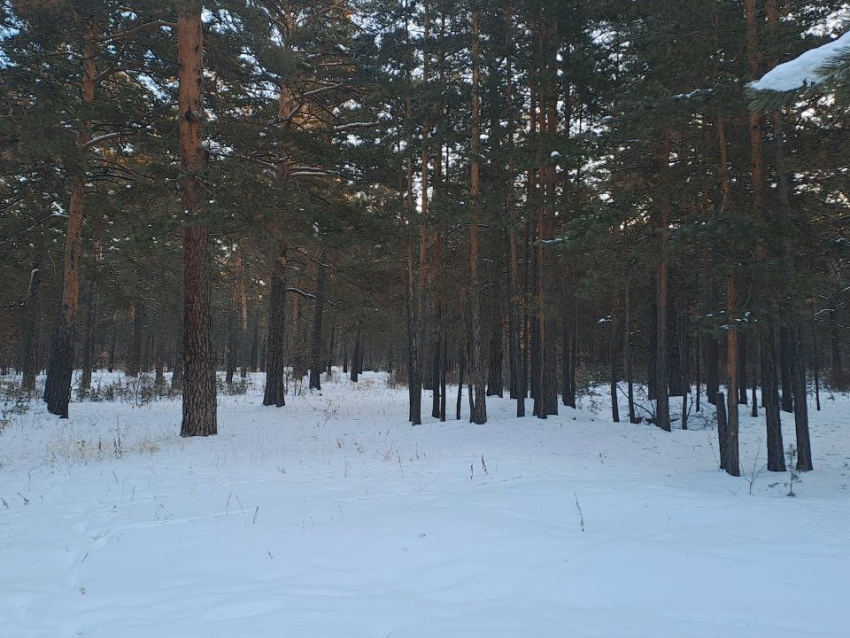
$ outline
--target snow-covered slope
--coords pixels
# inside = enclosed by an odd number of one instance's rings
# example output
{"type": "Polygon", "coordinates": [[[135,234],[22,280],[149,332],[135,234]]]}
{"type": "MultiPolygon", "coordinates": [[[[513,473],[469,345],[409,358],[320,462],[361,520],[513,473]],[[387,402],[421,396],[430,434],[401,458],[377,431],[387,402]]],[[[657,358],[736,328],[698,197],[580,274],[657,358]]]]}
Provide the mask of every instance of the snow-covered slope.
{"type": "MultiPolygon", "coordinates": [[[[218,438],[179,439],[180,403],[167,401],[139,407],[106,403],[73,403],[70,421],[54,420],[39,407],[12,419],[0,436],[0,635],[10,638],[372,637],[376,638],[661,637],[847,637],[846,579],[850,569],[850,439],[841,424],[850,400],[838,396],[812,417],[816,471],[794,486],[798,498],[786,497],[788,476],[759,473],[753,483],[717,472],[714,432],[692,418],[693,431],[664,433],[649,425],[612,424],[600,416],[564,408],[557,419],[514,419],[510,400],[489,402],[490,423],[478,426],[459,421],[406,424],[406,390],[389,389],[380,375],[368,375],[360,384],[332,383],[320,394],[291,398],[283,409],[261,407],[257,394],[221,398],[218,438]]],[[[765,464],[761,422],[745,418],[742,424],[742,462],[747,475],[765,464]]]]}

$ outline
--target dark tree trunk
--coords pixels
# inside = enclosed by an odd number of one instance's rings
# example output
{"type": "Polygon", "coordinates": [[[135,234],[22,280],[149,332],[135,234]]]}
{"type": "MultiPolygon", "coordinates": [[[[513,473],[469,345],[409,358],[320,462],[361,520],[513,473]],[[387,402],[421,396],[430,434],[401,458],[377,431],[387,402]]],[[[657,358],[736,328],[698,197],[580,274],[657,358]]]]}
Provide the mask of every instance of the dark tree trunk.
{"type": "MultiPolygon", "coordinates": [[[[332,371],[334,352],[335,344],[336,326],[332,324],[330,332],[330,341],[327,354],[326,375],[326,379],[329,380],[332,378],[332,371]]],[[[389,360],[388,362],[388,372],[392,372],[389,360]]]]}
{"type": "Polygon", "coordinates": [[[350,380],[353,382],[358,382],[358,378],[360,370],[361,350],[361,329],[358,323],[355,329],[355,333],[353,347],[352,360],[350,368],[350,380]]]}
{"type": "Polygon", "coordinates": [[[620,307],[619,290],[615,288],[612,306],[611,337],[609,345],[610,390],[611,396],[612,421],[616,423],[620,421],[618,397],[618,389],[619,373],[618,366],[620,339],[620,307]]]}
{"type": "Polygon", "coordinates": [[[811,471],[813,467],[808,417],[807,390],[804,350],[802,340],[802,330],[798,324],[791,330],[792,360],[792,389],[794,400],[794,411],[797,448],[797,459],[796,470],[801,471],[811,471]]]}
{"type": "Polygon", "coordinates": [[[715,403],[716,398],[719,391],[719,365],[720,353],[719,344],[717,338],[712,335],[708,335],[705,340],[706,396],[706,400],[711,403],[715,403]]]}
{"type": "Polygon", "coordinates": [[[91,388],[92,373],[94,362],[94,333],[97,302],[95,286],[93,281],[89,281],[87,286],[86,305],[86,317],[85,334],[82,364],[82,372],[80,384],[81,389],[88,390],[91,388]]]}
{"type": "Polygon", "coordinates": [[[744,333],[739,333],[738,356],[739,356],[738,365],[738,392],[739,396],[738,400],[740,405],[747,405],[747,390],[748,386],[747,379],[748,362],[747,351],[747,341],[744,333]]]}
{"type": "Polygon", "coordinates": [[[737,308],[737,284],[736,273],[730,269],[727,275],[727,320],[730,324],[730,328],[727,332],[727,387],[728,395],[727,400],[728,422],[726,436],[726,448],[727,454],[724,468],[731,476],[740,476],[739,450],[738,439],[739,428],[738,413],[738,386],[737,382],[738,362],[738,329],[731,323],[737,308]]]}
{"type": "Polygon", "coordinates": [[[142,334],[143,330],[142,307],[140,303],[136,303],[131,307],[132,331],[132,339],[125,369],[126,376],[134,377],[138,376],[141,368],[142,334]]]}
{"type": "Polygon", "coordinates": [[[500,318],[493,330],[490,345],[490,351],[487,388],[486,395],[503,397],[503,377],[502,362],[503,358],[502,347],[502,333],[503,325],[500,318]]]}
{"type": "Polygon", "coordinates": [[[343,345],[342,366],[342,370],[343,374],[348,374],[349,370],[348,369],[348,334],[344,332],[342,340],[343,345]]]}
{"type": "Polygon", "coordinates": [[[658,333],[659,327],[657,298],[658,300],[658,295],[657,276],[652,278],[648,333],[648,351],[647,372],[648,376],[647,387],[647,396],[648,400],[653,401],[657,399],[658,371],[658,333]]]}
{"type": "Polygon", "coordinates": [[[464,384],[464,376],[465,372],[466,356],[464,352],[460,352],[458,359],[458,392],[456,404],[456,419],[461,420],[462,397],[464,384]]]}
{"type": "Polygon", "coordinates": [[[157,388],[162,388],[165,382],[164,373],[165,346],[164,335],[165,332],[162,320],[160,320],[159,335],[156,340],[154,358],[155,356],[155,376],[154,383],[157,388]]]}
{"type": "Polygon", "coordinates": [[[767,467],[769,471],[780,472],[786,471],[785,456],[780,414],[780,402],[777,388],[776,367],[776,340],[775,329],[769,325],[762,331],[762,400],[765,408],[767,449],[767,467]]]}
{"type": "Polygon", "coordinates": [[[630,286],[627,279],[625,294],[625,301],[626,305],[625,314],[625,320],[624,343],[626,366],[628,405],[629,417],[630,423],[635,424],[639,423],[640,421],[635,412],[634,387],[633,370],[633,356],[631,340],[632,329],[631,322],[631,305],[630,286]]]}
{"type": "MultiPolygon", "coordinates": [[[[413,254],[412,247],[406,245],[405,250],[406,284],[406,307],[407,329],[409,416],[409,420],[413,426],[421,424],[421,406],[422,384],[418,343],[419,335],[417,316],[413,254]]],[[[356,381],[356,371],[359,365],[360,357],[360,331],[358,327],[352,364],[352,381],[356,381]]]]}
{"type": "Polygon", "coordinates": [[[233,379],[237,368],[237,354],[240,344],[238,325],[238,318],[233,308],[231,308],[227,316],[227,336],[225,360],[225,382],[229,385],[233,383],[233,379]]]}
{"type": "MultiPolygon", "coordinates": [[[[67,418],[71,392],[73,361],[73,326],[79,298],[79,275],[82,251],[82,230],[86,185],[86,150],[91,139],[92,125],[87,119],[81,125],[77,135],[77,147],[83,156],[73,168],[64,255],[62,295],[58,321],[52,344],[44,395],[49,413],[67,418]]],[[[87,26],[83,49],[83,61],[82,102],[86,109],[93,103],[97,72],[95,61],[97,50],[97,33],[95,24],[92,20],[87,26]]]]}
{"type": "Polygon", "coordinates": [[[259,309],[255,306],[252,319],[252,341],[250,355],[250,367],[253,372],[259,372],[260,370],[259,348],[260,338],[260,330],[259,309]]]}
{"type": "Polygon", "coordinates": [[[432,394],[432,409],[431,416],[434,418],[440,418],[441,414],[441,404],[443,401],[443,381],[442,362],[443,358],[442,343],[438,330],[432,349],[432,371],[431,371],[433,387],[432,394]]]}
{"type": "Polygon", "coordinates": [[[22,388],[28,393],[34,391],[38,365],[37,359],[39,336],[39,324],[41,277],[42,245],[39,241],[33,261],[33,265],[31,273],[25,315],[25,330],[22,372],[22,388]]]}
{"type": "Polygon", "coordinates": [[[701,412],[701,361],[702,355],[701,340],[698,334],[696,337],[696,344],[694,352],[695,360],[695,412],[701,412]]]}
{"type": "Polygon", "coordinates": [[[184,380],[181,437],[217,435],[216,377],[212,350],[208,231],[199,219],[203,208],[204,187],[201,175],[206,163],[206,155],[201,143],[203,55],[203,35],[200,3],[193,2],[179,9],[177,26],[178,54],[178,105],[181,165],[184,176],[183,180],[182,203],[186,218],[183,233],[184,291],[184,380]]]}
{"type": "Polygon", "coordinates": [[[322,324],[326,268],[325,264],[327,251],[323,248],[319,256],[319,262],[317,266],[317,276],[313,322],[310,344],[310,371],[309,388],[321,390],[322,357],[321,358],[322,324]]]}
{"type": "Polygon", "coordinates": [[[108,355],[107,370],[110,373],[114,372],[115,366],[116,349],[117,327],[114,322],[114,316],[113,319],[113,324],[111,330],[111,335],[108,355]]]}
{"type": "Polygon", "coordinates": [[[472,18],[472,93],[471,116],[471,156],[470,191],[472,199],[472,212],[469,227],[469,260],[470,266],[469,289],[470,353],[469,372],[471,389],[470,398],[472,407],[470,417],[471,423],[482,424],[487,423],[484,371],[484,357],[480,306],[481,302],[481,287],[479,277],[479,229],[481,204],[480,197],[480,59],[480,28],[481,8],[476,6],[472,18]]]}
{"type": "Polygon", "coordinates": [[[720,468],[728,471],[729,464],[728,435],[728,426],[726,408],[726,400],[723,392],[718,392],[715,398],[716,413],[718,429],[718,438],[720,462],[720,468]]]}
{"type": "Polygon", "coordinates": [[[266,366],[266,381],[264,393],[263,405],[280,407],[285,405],[285,396],[286,392],[285,379],[284,345],[285,339],[285,297],[287,269],[286,244],[281,242],[278,255],[274,264],[270,296],[269,322],[267,344],[265,351],[266,366]]]}
{"type": "Polygon", "coordinates": [[[820,392],[820,356],[817,329],[817,325],[815,319],[815,306],[813,302],[811,321],[812,325],[813,359],[814,385],[816,410],[821,411],[820,392]]]}
{"type": "Polygon", "coordinates": [[[440,350],[441,354],[440,369],[440,413],[439,417],[441,422],[446,422],[447,387],[446,386],[448,350],[448,343],[444,336],[440,350]]]}
{"type": "Polygon", "coordinates": [[[183,314],[181,311],[178,316],[177,325],[177,335],[172,345],[173,357],[173,366],[170,386],[172,391],[182,391],[183,385],[183,354],[182,350],[183,346],[183,314]]]}
{"type": "Polygon", "coordinates": [[[779,330],[780,350],[781,397],[781,410],[788,413],[793,413],[792,367],[792,357],[793,345],[791,342],[792,337],[790,328],[781,325],[779,330]]]}

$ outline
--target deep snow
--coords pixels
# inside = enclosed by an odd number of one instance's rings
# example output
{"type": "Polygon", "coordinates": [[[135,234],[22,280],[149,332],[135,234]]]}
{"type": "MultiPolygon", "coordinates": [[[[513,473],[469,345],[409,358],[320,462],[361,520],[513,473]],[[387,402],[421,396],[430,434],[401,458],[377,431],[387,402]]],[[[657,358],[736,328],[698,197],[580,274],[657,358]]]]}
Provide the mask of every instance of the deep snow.
{"type": "MultiPolygon", "coordinates": [[[[605,396],[584,398],[585,407],[597,406],[598,414],[563,408],[559,417],[514,419],[511,400],[488,400],[489,423],[479,426],[460,421],[406,424],[406,390],[388,388],[382,375],[368,375],[358,384],[331,382],[322,393],[289,398],[286,408],[262,408],[257,388],[245,396],[221,397],[217,438],[179,439],[180,402],[162,401],[138,407],[125,403],[73,403],[67,422],[48,417],[40,406],[10,418],[0,437],[0,636],[11,638],[274,637],[278,636],[407,638],[476,637],[847,637],[846,581],[850,572],[850,439],[844,426],[850,398],[826,395],[823,412],[811,414],[816,471],[794,486],[797,498],[786,497],[788,474],[758,473],[753,483],[717,472],[715,435],[708,420],[691,419],[692,430],[665,433],[652,426],[609,423],[605,396]]],[[[742,463],[745,475],[764,465],[763,425],[742,410],[742,463]]],[[[786,416],[786,444],[793,443],[793,423],[786,416]]]]}

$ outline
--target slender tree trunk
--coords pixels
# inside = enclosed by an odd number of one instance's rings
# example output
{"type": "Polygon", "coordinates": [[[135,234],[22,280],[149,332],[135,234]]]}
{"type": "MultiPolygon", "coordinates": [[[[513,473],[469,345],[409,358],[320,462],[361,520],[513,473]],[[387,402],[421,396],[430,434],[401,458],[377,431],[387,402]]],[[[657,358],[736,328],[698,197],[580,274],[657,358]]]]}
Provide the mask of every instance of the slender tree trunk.
{"type": "MultiPolygon", "coordinates": [[[[406,288],[407,331],[408,341],[408,381],[409,403],[409,420],[413,426],[421,424],[421,394],[422,396],[420,365],[418,343],[418,332],[416,311],[415,277],[412,246],[405,246],[406,288]]],[[[359,335],[355,347],[354,363],[352,365],[352,370],[356,367],[359,356],[359,335]]],[[[351,380],[356,380],[353,372],[351,380]]]]}
{"type": "Polygon", "coordinates": [[[817,330],[817,325],[815,319],[816,302],[813,301],[811,321],[812,323],[812,337],[814,353],[813,354],[814,376],[814,385],[816,408],[817,412],[821,410],[820,393],[820,357],[817,330]]]}
{"type": "Polygon", "coordinates": [[[164,352],[165,348],[164,337],[164,328],[163,323],[160,319],[159,334],[156,340],[154,358],[155,356],[155,375],[154,382],[156,387],[161,389],[164,385],[165,381],[164,374],[164,352]]]}
{"type": "Polygon", "coordinates": [[[29,394],[34,390],[36,381],[38,352],[41,279],[41,265],[43,250],[42,242],[39,242],[35,250],[30,278],[25,317],[26,321],[22,370],[22,388],[29,394]]]}
{"type": "Polygon", "coordinates": [[[791,329],[785,326],[780,326],[779,333],[780,355],[781,401],[781,410],[788,413],[793,413],[792,371],[792,363],[791,354],[792,350],[791,337],[791,329]]]}
{"type": "MultiPolygon", "coordinates": [[[[726,272],[726,312],[725,319],[727,331],[727,370],[726,379],[728,420],[727,424],[724,450],[725,454],[721,456],[722,468],[733,476],[740,476],[738,441],[738,332],[735,320],[738,311],[737,292],[737,269],[733,266],[726,272]]],[[[719,172],[722,202],[720,208],[726,214],[731,208],[728,168],[728,155],[725,120],[718,116],[717,121],[719,152],[719,172]]]]}
{"type": "Polygon", "coordinates": [[[141,371],[143,327],[142,313],[143,313],[141,302],[136,301],[131,307],[130,312],[130,318],[132,322],[132,333],[130,347],[125,368],[125,374],[130,377],[137,377],[141,371]]]}
{"type": "Polygon", "coordinates": [[[94,361],[94,337],[95,319],[97,304],[97,295],[94,280],[88,282],[86,300],[86,322],[82,366],[82,373],[80,383],[80,388],[88,391],[91,387],[92,373],[94,361]]]}
{"type": "Polygon", "coordinates": [[[625,292],[625,319],[624,344],[626,364],[627,388],[629,419],[630,423],[636,424],[641,421],[637,416],[635,410],[633,372],[633,356],[631,340],[632,327],[631,324],[631,305],[630,282],[627,278],[625,292]]]}
{"type": "Polygon", "coordinates": [[[237,367],[237,362],[242,346],[242,338],[245,330],[246,314],[244,279],[244,268],[241,245],[237,244],[234,259],[234,278],[231,299],[231,306],[228,313],[226,350],[226,372],[225,383],[232,384],[237,367]]]}
{"type": "Polygon", "coordinates": [[[471,134],[471,183],[472,210],[469,243],[470,275],[469,297],[471,338],[470,367],[470,381],[473,391],[471,398],[473,407],[470,419],[473,423],[482,424],[487,422],[482,343],[482,332],[480,312],[479,250],[480,188],[480,55],[479,27],[481,14],[480,7],[473,12],[472,33],[472,94],[471,117],[472,121],[471,134]]]}
{"type": "MultiPolygon", "coordinates": [[[[667,193],[662,193],[658,211],[658,222],[656,228],[658,235],[660,260],[657,271],[656,311],[657,321],[656,381],[655,385],[656,399],[656,425],[666,431],[670,430],[668,356],[668,246],[670,206],[667,193]]],[[[669,164],[670,142],[668,132],[665,136],[664,144],[658,159],[661,172],[666,174],[669,164]]]]}
{"type": "MultiPolygon", "coordinates": [[[[332,380],[332,370],[334,354],[336,329],[335,324],[332,324],[330,332],[330,341],[327,354],[327,361],[325,369],[326,371],[326,380],[332,380]]],[[[388,357],[387,368],[388,372],[392,373],[392,366],[391,357],[388,357]]]]}
{"type": "Polygon", "coordinates": [[[718,392],[715,398],[716,413],[718,429],[718,439],[720,462],[720,468],[726,470],[729,465],[729,461],[728,457],[729,453],[728,447],[729,443],[728,434],[728,427],[725,396],[722,392],[718,392]]]}
{"type": "Polygon", "coordinates": [[[748,363],[747,352],[747,342],[745,334],[741,333],[738,338],[738,400],[740,405],[747,405],[747,367],[748,363]]]}
{"type": "Polygon", "coordinates": [[[321,354],[322,332],[322,324],[326,269],[325,263],[327,256],[327,250],[323,247],[319,256],[319,262],[317,266],[317,275],[314,314],[310,345],[310,372],[309,387],[320,391],[321,387],[322,358],[321,354]]]}
{"type": "Polygon", "coordinates": [[[618,366],[620,335],[620,307],[619,290],[615,287],[613,294],[611,332],[611,339],[609,345],[610,390],[611,396],[612,421],[616,423],[620,421],[618,397],[618,389],[619,373],[618,366]]]}
{"type": "Polygon", "coordinates": [[[791,340],[794,347],[792,355],[794,363],[792,367],[792,389],[794,400],[794,410],[797,447],[797,459],[796,470],[801,471],[811,471],[813,467],[808,418],[807,389],[805,365],[805,360],[802,341],[802,330],[798,325],[791,340]]]}
{"type": "Polygon", "coordinates": [[[466,356],[465,352],[461,351],[458,358],[458,391],[456,405],[456,419],[461,420],[462,397],[464,384],[464,377],[466,360],[466,356]]]}
{"type": "Polygon", "coordinates": [[[217,435],[216,377],[212,350],[210,296],[208,230],[200,219],[204,198],[201,176],[206,164],[205,153],[201,143],[203,56],[203,35],[200,2],[190,2],[179,10],[177,28],[178,52],[178,101],[181,165],[184,175],[182,202],[187,217],[183,235],[184,287],[184,380],[181,437],[217,435]]]}
{"type": "Polygon", "coordinates": [[[740,476],[740,470],[738,446],[738,384],[737,380],[738,366],[738,332],[733,323],[733,319],[737,309],[737,295],[736,276],[734,271],[730,271],[727,275],[727,309],[726,318],[729,323],[729,329],[727,333],[727,380],[728,402],[728,427],[726,435],[726,443],[727,454],[724,468],[731,476],[740,476]]]}
{"type": "MultiPolygon", "coordinates": [[[[502,337],[503,325],[500,315],[492,331],[490,344],[488,377],[486,394],[489,396],[496,396],[503,397],[503,378],[502,361],[503,357],[502,346],[502,337]]],[[[497,301],[495,312],[498,317],[499,309],[499,305],[497,301]]],[[[495,299],[500,299],[502,295],[498,294],[495,299]]]]}
{"type": "Polygon", "coordinates": [[[780,416],[780,402],[777,388],[776,367],[776,335],[772,323],[768,323],[762,332],[762,400],[765,407],[767,448],[767,467],[769,471],[780,472],[786,471],[785,456],[780,416]]]}
{"type": "Polygon", "coordinates": [[[358,382],[359,372],[360,374],[361,348],[361,329],[359,323],[356,326],[354,340],[351,365],[350,368],[350,380],[353,382],[358,382]]]}
{"type": "Polygon", "coordinates": [[[266,367],[266,380],[264,392],[263,405],[280,407],[285,405],[286,386],[285,381],[285,360],[284,356],[285,336],[285,292],[287,284],[287,246],[282,240],[274,263],[269,301],[270,305],[267,344],[265,351],[266,367]]]}

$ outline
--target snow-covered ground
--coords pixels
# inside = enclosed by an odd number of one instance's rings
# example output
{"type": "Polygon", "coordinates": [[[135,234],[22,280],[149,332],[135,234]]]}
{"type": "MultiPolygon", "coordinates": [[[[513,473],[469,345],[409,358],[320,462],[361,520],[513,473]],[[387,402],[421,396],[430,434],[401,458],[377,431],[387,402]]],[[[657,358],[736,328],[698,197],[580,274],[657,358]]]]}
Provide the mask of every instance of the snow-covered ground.
{"type": "MultiPolygon", "coordinates": [[[[460,421],[406,424],[406,390],[388,388],[382,375],[366,375],[360,383],[331,382],[322,393],[289,398],[283,409],[261,407],[257,392],[220,398],[219,437],[179,439],[180,402],[72,404],[70,421],[48,417],[40,405],[0,423],[0,538],[0,637],[17,638],[367,637],[371,638],[666,637],[843,637],[850,635],[846,585],[850,568],[850,432],[846,422],[850,398],[825,396],[823,412],[811,414],[816,470],[794,485],[797,498],[787,498],[789,476],[758,471],[764,464],[763,423],[742,414],[742,466],[754,483],[717,472],[715,435],[707,421],[691,420],[691,430],[666,434],[653,426],[609,423],[605,398],[597,396],[598,414],[564,409],[559,417],[514,419],[511,400],[488,400],[489,423],[479,426],[460,421]]],[[[786,417],[786,443],[793,443],[793,423],[786,417]]]]}

